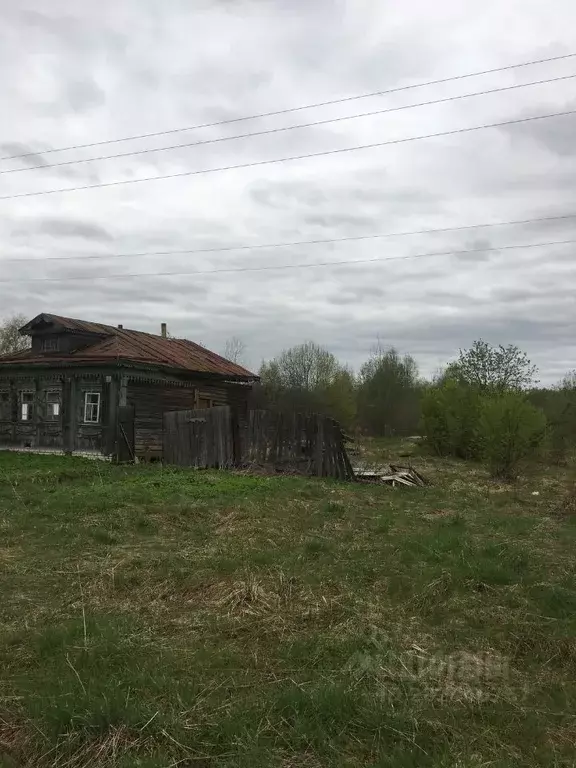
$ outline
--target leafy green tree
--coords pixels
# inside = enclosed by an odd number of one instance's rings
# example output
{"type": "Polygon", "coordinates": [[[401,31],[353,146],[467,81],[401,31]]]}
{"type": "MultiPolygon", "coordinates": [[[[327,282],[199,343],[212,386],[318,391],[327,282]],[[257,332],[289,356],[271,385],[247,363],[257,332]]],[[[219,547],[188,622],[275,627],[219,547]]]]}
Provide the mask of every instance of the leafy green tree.
{"type": "Polygon", "coordinates": [[[330,415],[348,429],[355,423],[356,417],[356,381],[354,375],[351,370],[345,367],[341,367],[339,371],[335,374],[330,383],[325,389],[319,391],[318,396],[322,411],[330,415]]]}
{"type": "Polygon", "coordinates": [[[422,400],[422,428],[426,442],[435,453],[446,456],[451,455],[466,459],[474,459],[479,457],[480,453],[478,434],[478,425],[481,408],[481,394],[478,389],[463,384],[448,376],[439,383],[428,388],[422,400]]]}
{"type": "Polygon", "coordinates": [[[447,367],[428,390],[423,402],[423,428],[427,442],[437,453],[471,459],[484,459],[488,464],[493,476],[511,480],[516,476],[519,462],[541,446],[547,434],[546,415],[530,401],[546,399],[546,390],[528,390],[534,379],[536,370],[524,353],[513,345],[494,347],[479,339],[469,350],[461,351],[458,359],[447,367]]]}
{"type": "Polygon", "coordinates": [[[413,358],[408,355],[402,356],[392,347],[386,350],[378,348],[366,363],[361,367],[358,390],[358,416],[361,425],[371,433],[379,435],[387,435],[396,433],[409,434],[417,430],[420,419],[420,403],[422,388],[418,376],[418,368],[413,358]]]}
{"type": "Polygon", "coordinates": [[[470,349],[460,351],[457,361],[449,366],[448,375],[456,377],[463,383],[476,388],[480,391],[499,393],[515,390],[524,390],[535,384],[536,367],[532,365],[526,354],[517,347],[513,345],[495,347],[482,340],[474,341],[470,349]]]}
{"type": "Polygon", "coordinates": [[[520,461],[532,453],[543,443],[546,433],[546,419],[544,413],[529,402],[525,395],[519,392],[508,391],[497,395],[483,397],[478,429],[478,438],[482,456],[488,463],[491,473],[494,477],[508,481],[514,480],[517,474],[520,461]]]}
{"type": "Polygon", "coordinates": [[[576,371],[572,371],[566,374],[554,387],[532,389],[528,394],[529,401],[545,413],[548,424],[548,444],[550,459],[557,464],[565,464],[576,444],[576,371]]]}

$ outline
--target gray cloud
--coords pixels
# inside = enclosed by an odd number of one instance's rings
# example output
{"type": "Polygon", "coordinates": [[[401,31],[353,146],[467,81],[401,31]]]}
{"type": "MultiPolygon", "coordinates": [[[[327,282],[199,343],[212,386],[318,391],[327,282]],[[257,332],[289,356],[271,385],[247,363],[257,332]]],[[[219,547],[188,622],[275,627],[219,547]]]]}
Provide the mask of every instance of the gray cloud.
{"type": "Polygon", "coordinates": [[[491,249],[495,247],[490,239],[486,238],[477,238],[464,242],[464,250],[468,250],[472,252],[459,254],[458,258],[464,261],[478,262],[479,261],[489,261],[493,253],[491,249]]]}
{"type": "MultiPolygon", "coordinates": [[[[218,350],[231,335],[244,337],[253,363],[312,337],[358,368],[378,338],[414,355],[427,374],[478,338],[521,345],[541,368],[541,379],[552,382],[574,365],[576,350],[573,320],[574,245],[508,250],[503,246],[576,239],[576,220],[270,249],[194,253],[199,249],[422,231],[575,212],[573,199],[576,177],[574,119],[558,119],[233,171],[87,191],[0,201],[0,315],[50,311],[154,331],[165,320],[174,334],[198,339],[218,350]],[[330,261],[353,262],[335,266],[272,270],[268,267],[330,261]],[[106,255],[174,250],[191,252],[112,259],[106,255]],[[502,249],[471,254],[420,256],[476,248],[502,249]],[[254,272],[187,273],[262,268],[254,272]],[[139,277],[130,275],[155,272],[184,274],[139,277]],[[28,264],[3,261],[9,258],[36,259],[28,264]],[[103,259],[75,258],[97,254],[103,259]]],[[[493,0],[464,8],[454,0],[435,5],[419,0],[405,8],[388,0],[359,7],[351,0],[288,3],[284,0],[158,4],[155,0],[126,0],[120,12],[112,0],[90,5],[61,0],[0,3],[0,66],[4,75],[0,153],[35,155],[1,166],[11,168],[209,139],[381,109],[572,72],[568,61],[282,115],[147,139],[42,155],[43,150],[230,119],[526,61],[573,50],[571,33],[576,11],[567,0],[554,0],[554,6],[493,0]],[[520,19],[517,30],[501,24],[503,11],[520,19]]],[[[572,108],[572,82],[558,83],[269,135],[151,154],[1,176],[2,195],[190,171],[363,145],[572,108]]]]}
{"type": "Polygon", "coordinates": [[[74,238],[104,242],[109,242],[113,240],[113,236],[105,227],[100,224],[90,222],[54,217],[56,218],[46,218],[33,221],[27,226],[18,225],[12,232],[17,236],[22,236],[27,237],[35,233],[57,239],[64,238],[74,238]]]}
{"type": "Polygon", "coordinates": [[[10,142],[5,142],[0,144],[0,151],[3,156],[14,156],[13,163],[21,163],[26,166],[30,165],[45,166],[47,162],[42,155],[41,150],[33,149],[31,145],[15,141],[10,142]]]}
{"type": "Polygon", "coordinates": [[[308,215],[303,218],[303,222],[312,226],[331,230],[335,227],[345,227],[349,229],[358,229],[364,232],[369,231],[369,227],[373,225],[374,221],[374,217],[367,215],[364,216],[341,213],[342,214],[322,215],[323,214],[308,215]]]}
{"type": "Polygon", "coordinates": [[[68,101],[72,109],[77,113],[81,113],[99,106],[103,105],[105,101],[105,93],[96,83],[93,79],[86,79],[84,80],[72,81],[67,84],[65,90],[65,97],[68,101]]]}
{"type": "MultiPolygon", "coordinates": [[[[576,115],[566,115],[553,119],[547,119],[523,124],[505,129],[510,136],[512,143],[522,141],[529,143],[533,143],[560,157],[570,157],[576,155],[576,115]]],[[[562,111],[568,111],[576,108],[576,100],[572,100],[563,105],[562,111]]]]}
{"type": "Polygon", "coordinates": [[[105,27],[105,34],[99,40],[90,34],[94,20],[87,15],[82,14],[74,15],[68,5],[60,0],[56,0],[47,12],[47,6],[39,2],[28,3],[32,7],[14,12],[6,9],[7,18],[15,22],[16,27],[46,36],[45,43],[62,46],[65,51],[72,49],[80,52],[85,51],[87,47],[97,47],[108,52],[116,51],[120,52],[125,50],[126,37],[118,30],[113,29],[109,26],[105,27]]]}

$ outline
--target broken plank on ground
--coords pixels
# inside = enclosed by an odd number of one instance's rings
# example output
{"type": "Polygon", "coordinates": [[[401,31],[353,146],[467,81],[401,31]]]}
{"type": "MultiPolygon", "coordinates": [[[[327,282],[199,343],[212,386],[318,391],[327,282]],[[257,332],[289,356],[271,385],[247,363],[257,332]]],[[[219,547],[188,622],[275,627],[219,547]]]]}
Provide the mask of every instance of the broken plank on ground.
{"type": "Polygon", "coordinates": [[[374,468],[358,467],[353,469],[355,478],[361,481],[375,482],[389,484],[395,487],[396,483],[406,486],[422,487],[428,484],[423,476],[411,467],[404,467],[396,465],[389,465],[388,469],[384,467],[374,468]]]}

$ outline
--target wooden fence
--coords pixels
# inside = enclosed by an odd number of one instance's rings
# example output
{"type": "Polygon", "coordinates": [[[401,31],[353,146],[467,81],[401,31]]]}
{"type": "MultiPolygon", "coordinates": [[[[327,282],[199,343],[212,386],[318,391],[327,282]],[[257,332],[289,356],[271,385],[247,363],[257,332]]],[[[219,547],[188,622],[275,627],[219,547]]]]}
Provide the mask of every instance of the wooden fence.
{"type": "Polygon", "coordinates": [[[247,420],[241,421],[229,407],[224,406],[211,409],[169,412],[164,415],[164,460],[168,463],[184,466],[224,468],[234,466],[265,466],[281,472],[291,472],[353,480],[353,471],[346,453],[344,439],[338,421],[316,414],[286,414],[261,410],[250,411],[247,420]]]}
{"type": "Polygon", "coordinates": [[[163,458],[166,463],[183,466],[223,468],[234,466],[235,462],[230,409],[226,406],[211,408],[168,412],[164,414],[163,458]]]}

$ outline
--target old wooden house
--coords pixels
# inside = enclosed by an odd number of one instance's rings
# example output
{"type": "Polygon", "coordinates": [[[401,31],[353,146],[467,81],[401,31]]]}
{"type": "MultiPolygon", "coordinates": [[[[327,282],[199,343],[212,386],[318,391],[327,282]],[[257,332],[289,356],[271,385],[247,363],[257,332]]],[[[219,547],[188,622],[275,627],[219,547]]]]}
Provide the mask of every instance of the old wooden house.
{"type": "Polygon", "coordinates": [[[0,358],[0,449],[32,450],[101,455],[121,460],[158,458],[162,453],[163,414],[168,411],[228,405],[242,418],[247,410],[251,387],[257,377],[244,368],[188,340],[168,338],[164,323],[160,335],[41,313],[22,328],[20,333],[31,337],[31,348],[0,358]]]}

